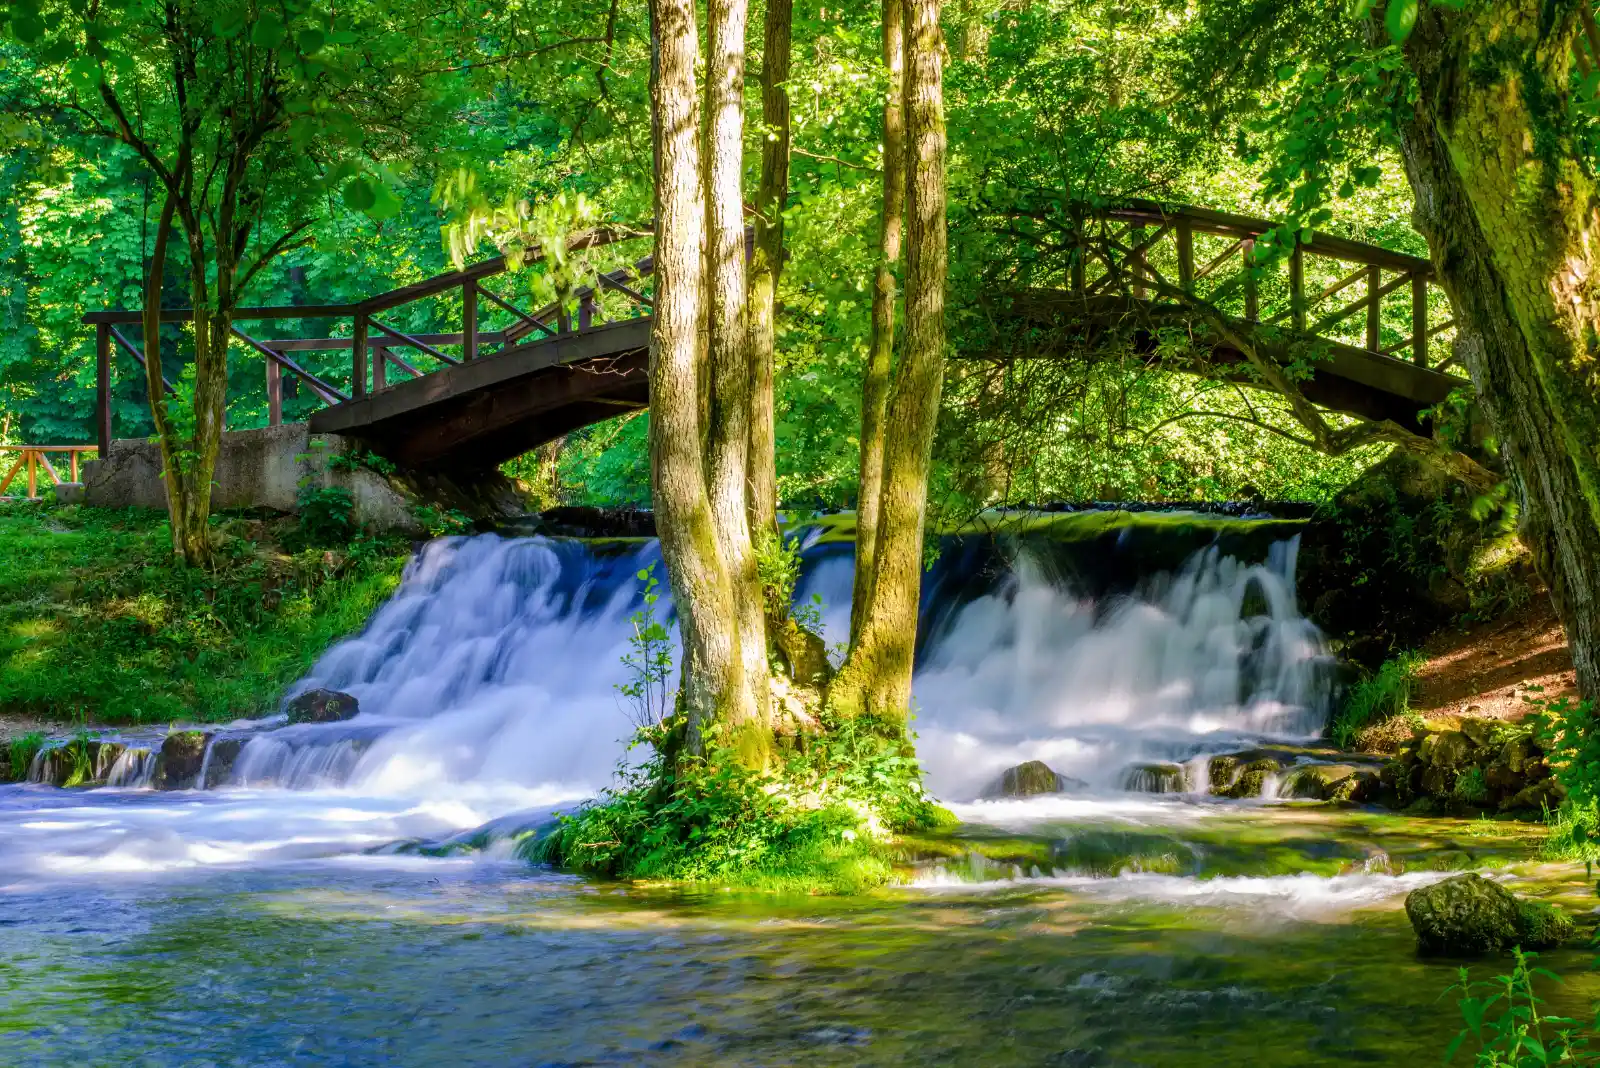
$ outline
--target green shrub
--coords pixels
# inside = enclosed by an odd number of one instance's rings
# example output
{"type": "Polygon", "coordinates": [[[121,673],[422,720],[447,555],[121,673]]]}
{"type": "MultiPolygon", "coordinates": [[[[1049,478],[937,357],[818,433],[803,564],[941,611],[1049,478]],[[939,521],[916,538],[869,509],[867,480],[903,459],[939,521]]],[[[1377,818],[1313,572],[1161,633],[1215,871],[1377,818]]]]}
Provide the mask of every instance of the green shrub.
{"type": "Polygon", "coordinates": [[[1330,727],[1330,734],[1336,745],[1348,749],[1364,728],[1393,717],[1410,715],[1410,700],[1414,692],[1417,673],[1426,661],[1420,653],[1404,652],[1385,661],[1376,673],[1353,686],[1347,694],[1343,705],[1336,714],[1330,727]]]}
{"type": "Polygon", "coordinates": [[[297,494],[300,528],[307,542],[319,546],[337,546],[349,543],[357,532],[353,497],[349,490],[339,487],[319,487],[308,483],[300,486],[297,494]]]}
{"type": "Polygon", "coordinates": [[[1536,708],[1530,720],[1538,745],[1544,750],[1557,780],[1564,787],[1573,804],[1592,806],[1600,797],[1600,723],[1595,716],[1593,703],[1564,697],[1552,700],[1525,699],[1536,708]]]}
{"type": "Polygon", "coordinates": [[[1487,801],[1489,796],[1488,787],[1483,770],[1476,766],[1470,766],[1459,774],[1452,790],[1453,795],[1459,800],[1472,804],[1481,804],[1487,801]]]}
{"type": "Polygon", "coordinates": [[[1589,863],[1600,861],[1600,806],[1593,798],[1575,800],[1570,799],[1554,811],[1546,810],[1545,819],[1549,832],[1541,849],[1547,858],[1589,863]]]}
{"type": "Polygon", "coordinates": [[[941,825],[951,818],[922,793],[918,765],[903,748],[853,721],[823,722],[824,733],[807,740],[807,749],[790,751],[780,765],[766,773],[747,770],[735,759],[732,747],[713,746],[705,757],[673,768],[661,754],[672,733],[684,727],[675,719],[640,733],[635,744],[651,745],[653,755],[642,766],[621,768],[624,785],[573,813],[563,815],[554,830],[525,844],[524,855],[531,860],[604,877],[726,883],[758,888],[851,893],[881,885],[891,877],[892,834],[941,825]]]}

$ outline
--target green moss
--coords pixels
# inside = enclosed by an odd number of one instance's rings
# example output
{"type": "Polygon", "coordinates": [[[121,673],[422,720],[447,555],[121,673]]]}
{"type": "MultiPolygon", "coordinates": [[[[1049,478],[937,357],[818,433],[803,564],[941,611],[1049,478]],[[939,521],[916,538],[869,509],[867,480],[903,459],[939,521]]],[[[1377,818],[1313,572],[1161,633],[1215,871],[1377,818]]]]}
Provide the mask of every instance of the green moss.
{"type": "Polygon", "coordinates": [[[1517,928],[1523,949],[1541,949],[1558,947],[1571,939],[1575,931],[1575,926],[1571,918],[1558,907],[1541,901],[1519,900],[1517,914],[1517,928]]]}
{"type": "Polygon", "coordinates": [[[221,720],[260,714],[273,708],[284,687],[303,673],[331,643],[357,630],[395,587],[410,549],[404,541],[360,539],[337,551],[298,547],[299,532],[293,521],[217,520],[217,562],[211,570],[173,567],[166,516],[156,512],[0,506],[0,669],[0,711],[57,719],[120,723],[221,720]]]}

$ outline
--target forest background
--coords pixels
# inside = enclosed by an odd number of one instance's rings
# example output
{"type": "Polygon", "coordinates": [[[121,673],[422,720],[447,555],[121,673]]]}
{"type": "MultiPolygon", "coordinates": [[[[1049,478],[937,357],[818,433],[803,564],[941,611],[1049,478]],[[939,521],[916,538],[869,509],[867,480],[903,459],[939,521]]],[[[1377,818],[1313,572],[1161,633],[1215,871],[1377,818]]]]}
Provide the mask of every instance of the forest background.
{"type": "MultiPolygon", "coordinates": [[[[1018,211],[1048,199],[1093,203],[1139,197],[1274,217],[1286,211],[1270,169],[1284,147],[1274,141],[1320,42],[1305,41],[1306,56],[1282,56],[1249,107],[1198,107],[1194,87],[1223,61],[1213,26],[1200,24],[1186,5],[1147,0],[958,0],[945,8],[951,245],[951,342],[957,356],[984,354],[984,293],[1026,270],[1027,249],[1012,225],[1018,211]]],[[[565,0],[535,8],[432,10],[420,31],[410,8],[396,8],[384,31],[392,41],[449,34],[454,47],[419,51],[414,71],[436,97],[429,124],[410,129],[353,175],[346,167],[296,192],[316,204],[304,241],[255,277],[242,305],[339,304],[449,270],[464,214],[524,203],[583,205],[597,217],[636,225],[649,222],[648,19],[642,2],[565,0]],[[461,48],[462,27],[478,27],[479,38],[461,48]]],[[[1295,425],[1264,396],[1213,379],[1160,372],[1146,354],[1111,353],[1038,376],[956,359],[949,374],[934,469],[933,508],[960,512],[983,504],[1075,500],[1326,499],[1386,451],[1379,445],[1327,458],[1261,429],[1295,425]],[[1004,420],[991,419],[996,395],[1008,397],[1004,420]]],[[[794,9],[793,152],[778,326],[777,455],[780,500],[793,507],[845,507],[855,502],[861,379],[868,344],[881,166],[882,73],[877,12],[873,7],[801,0],[794,9]]],[[[161,197],[132,151],[104,139],[43,136],[21,105],[38,73],[20,49],[0,60],[0,291],[0,443],[61,444],[93,441],[94,340],[84,312],[137,306],[161,197]]],[[[648,412],[594,426],[507,467],[536,486],[544,504],[648,504],[648,412]]],[[[1424,257],[1428,246],[1410,227],[1411,195],[1397,158],[1383,149],[1365,156],[1318,229],[1424,257]]],[[[265,426],[268,409],[261,358],[238,344],[230,348],[229,428],[265,426]]],[[[141,373],[125,355],[115,356],[113,435],[140,438],[153,432],[141,373]]],[[[393,324],[410,334],[456,329],[461,309],[437,300],[393,324]]],[[[167,307],[188,306],[184,250],[173,248],[162,295],[167,307]]],[[[349,376],[339,354],[307,354],[310,369],[339,384],[349,376]]],[[[764,129],[753,117],[747,128],[747,187],[753,187],[764,129]]],[[[302,419],[321,402],[288,384],[284,418],[302,419]]],[[[348,325],[285,322],[265,337],[347,331],[348,325]]],[[[165,327],[169,378],[187,357],[180,326],[165,327]]],[[[750,115],[759,115],[758,53],[751,54],[750,115]]],[[[525,289],[549,282],[528,271],[509,280],[525,289]]]]}

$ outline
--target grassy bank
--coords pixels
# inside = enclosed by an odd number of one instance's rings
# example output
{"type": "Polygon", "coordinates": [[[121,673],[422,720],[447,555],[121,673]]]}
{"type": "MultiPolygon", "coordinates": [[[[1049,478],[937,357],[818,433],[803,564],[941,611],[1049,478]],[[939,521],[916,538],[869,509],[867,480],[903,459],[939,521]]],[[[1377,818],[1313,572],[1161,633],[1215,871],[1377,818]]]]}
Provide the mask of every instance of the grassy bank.
{"type": "Polygon", "coordinates": [[[405,539],[359,539],[334,549],[312,544],[294,519],[217,518],[217,561],[211,570],[172,567],[168,526],[162,513],[0,503],[0,714],[105,724],[218,721],[268,712],[284,691],[333,642],[357,629],[396,586],[411,546],[405,539]]]}

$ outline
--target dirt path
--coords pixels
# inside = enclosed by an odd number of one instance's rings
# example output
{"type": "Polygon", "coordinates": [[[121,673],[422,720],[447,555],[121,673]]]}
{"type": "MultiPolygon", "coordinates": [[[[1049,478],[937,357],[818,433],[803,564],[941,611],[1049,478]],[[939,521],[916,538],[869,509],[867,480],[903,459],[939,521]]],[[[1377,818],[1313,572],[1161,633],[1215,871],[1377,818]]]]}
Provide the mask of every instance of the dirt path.
{"type": "Polygon", "coordinates": [[[1553,698],[1565,695],[1576,697],[1575,678],[1564,634],[1547,593],[1541,589],[1524,605],[1495,620],[1462,629],[1449,629],[1434,636],[1421,650],[1429,659],[1419,673],[1419,686],[1411,705],[1424,716],[1463,715],[1509,719],[1519,718],[1530,709],[1523,696],[1553,698]],[[1529,687],[1543,686],[1542,694],[1529,687]]]}

